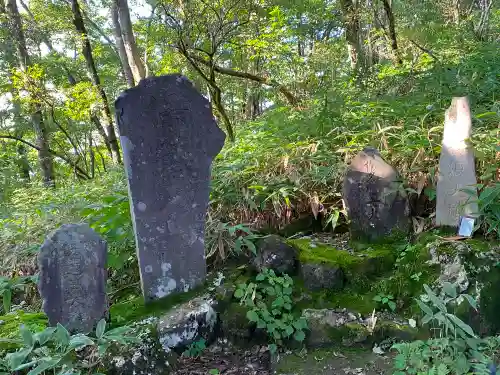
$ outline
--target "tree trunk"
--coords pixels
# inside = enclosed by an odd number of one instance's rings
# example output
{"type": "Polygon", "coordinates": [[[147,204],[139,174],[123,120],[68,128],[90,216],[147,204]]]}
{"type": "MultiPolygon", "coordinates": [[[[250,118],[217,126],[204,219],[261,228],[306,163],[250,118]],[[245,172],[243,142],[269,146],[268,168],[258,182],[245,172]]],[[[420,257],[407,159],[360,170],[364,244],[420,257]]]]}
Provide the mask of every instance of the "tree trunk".
{"type": "Polygon", "coordinates": [[[391,46],[394,56],[395,62],[400,65],[402,62],[399,51],[398,47],[397,38],[395,27],[395,19],[390,1],[391,0],[382,0],[385,12],[388,20],[389,34],[391,46]]]}
{"type": "Polygon", "coordinates": [[[129,64],[127,54],[123,40],[121,26],[119,20],[118,8],[116,2],[113,2],[111,8],[111,14],[112,18],[115,41],[118,51],[123,71],[127,84],[129,88],[135,86],[134,77],[131,68],[129,64]]]}
{"type": "Polygon", "coordinates": [[[361,42],[360,31],[361,33],[361,23],[360,21],[357,0],[342,0],[340,1],[343,17],[347,44],[351,68],[354,70],[355,74],[359,74],[362,69],[363,71],[365,60],[363,46],[361,42]]]}
{"type": "MultiPolygon", "coordinates": [[[[55,179],[52,156],[49,151],[49,144],[47,130],[44,121],[42,111],[42,107],[38,99],[31,92],[30,96],[31,106],[31,120],[34,131],[35,132],[39,163],[41,168],[42,176],[45,186],[50,187],[55,187],[55,179]]],[[[31,65],[30,57],[27,50],[21,19],[17,6],[16,0],[8,0],[6,9],[10,20],[11,32],[17,47],[19,66],[25,74],[31,65]]]]}
{"type": "Polygon", "coordinates": [[[101,84],[99,76],[97,72],[92,54],[92,49],[84,23],[78,2],[78,0],[72,0],[72,10],[74,18],[73,22],[77,31],[81,35],[82,43],[82,52],[86,61],[88,72],[91,80],[98,91],[102,101],[104,114],[108,123],[106,127],[107,137],[111,150],[113,161],[116,163],[121,163],[121,156],[111,114],[107,97],[105,92],[101,84]]]}
{"type": "Polygon", "coordinates": [[[127,0],[114,0],[116,6],[118,10],[119,20],[122,36],[130,67],[136,84],[142,79],[145,78],[145,70],[143,62],[141,60],[140,55],[133,32],[127,0]]]}

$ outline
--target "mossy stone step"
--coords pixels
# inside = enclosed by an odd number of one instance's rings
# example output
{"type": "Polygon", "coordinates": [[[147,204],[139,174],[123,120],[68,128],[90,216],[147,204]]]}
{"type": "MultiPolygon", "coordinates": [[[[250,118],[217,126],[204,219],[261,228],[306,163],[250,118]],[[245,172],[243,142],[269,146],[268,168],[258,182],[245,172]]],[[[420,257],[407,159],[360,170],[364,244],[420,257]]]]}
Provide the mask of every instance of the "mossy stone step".
{"type": "Polygon", "coordinates": [[[286,242],[295,247],[299,253],[299,261],[301,265],[317,265],[323,267],[340,268],[343,272],[347,280],[347,284],[362,286],[368,279],[372,279],[385,273],[391,270],[395,262],[397,253],[394,248],[394,245],[377,245],[364,250],[351,253],[346,250],[341,250],[326,244],[312,242],[310,239],[293,239],[286,242]]]}

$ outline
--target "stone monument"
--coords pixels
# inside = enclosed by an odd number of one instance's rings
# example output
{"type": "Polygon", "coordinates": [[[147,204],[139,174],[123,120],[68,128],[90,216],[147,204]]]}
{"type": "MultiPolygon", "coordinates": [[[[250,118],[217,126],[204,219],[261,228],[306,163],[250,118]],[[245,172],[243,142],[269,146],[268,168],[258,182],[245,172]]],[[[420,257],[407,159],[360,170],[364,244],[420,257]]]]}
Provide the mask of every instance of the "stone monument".
{"type": "Polygon", "coordinates": [[[174,292],[186,292],[204,281],[206,274],[204,242],[206,213],[208,206],[211,163],[223,146],[226,134],[216,125],[208,100],[199,93],[188,79],[178,74],[143,79],[139,85],[122,93],[115,103],[116,113],[128,182],[130,202],[140,269],[142,289],[146,302],[169,295],[174,292]]]}
{"type": "Polygon", "coordinates": [[[374,241],[385,237],[405,235],[409,233],[410,223],[409,218],[410,210],[406,192],[398,172],[382,158],[377,149],[367,147],[352,160],[344,179],[343,190],[343,197],[348,213],[351,237],[356,240],[374,241]]]}
{"type": "Polygon", "coordinates": [[[88,333],[92,330],[99,320],[106,317],[108,309],[106,290],[106,280],[107,244],[99,235],[86,224],[64,225],[47,237],[41,248],[38,258],[40,272],[39,283],[39,290],[43,301],[42,306],[48,317],[50,325],[54,326],[60,323],[72,332],[88,333]]]}
{"type": "Polygon", "coordinates": [[[466,142],[471,135],[472,124],[469,103],[467,97],[455,97],[445,114],[444,130],[441,154],[439,164],[439,171],[436,195],[436,225],[441,226],[458,228],[460,216],[476,217],[477,211],[477,198],[475,166],[473,151],[466,142]],[[470,190],[473,194],[463,190],[470,190]]]}

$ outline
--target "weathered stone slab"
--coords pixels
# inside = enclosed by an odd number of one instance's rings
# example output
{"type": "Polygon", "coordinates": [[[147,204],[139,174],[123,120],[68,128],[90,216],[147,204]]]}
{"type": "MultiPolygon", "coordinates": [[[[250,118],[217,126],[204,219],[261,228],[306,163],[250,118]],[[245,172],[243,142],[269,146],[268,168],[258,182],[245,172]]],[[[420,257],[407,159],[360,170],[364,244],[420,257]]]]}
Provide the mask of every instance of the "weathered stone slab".
{"type": "Polygon", "coordinates": [[[106,280],[107,244],[101,237],[86,224],[72,224],[63,226],[48,236],[41,248],[38,258],[40,271],[39,288],[43,303],[43,309],[47,315],[51,326],[61,323],[70,331],[83,332],[90,332],[101,318],[106,317],[108,309],[106,290],[106,280]]]}
{"type": "Polygon", "coordinates": [[[205,216],[208,205],[211,162],[223,146],[225,135],[217,126],[208,102],[185,77],[176,74],[145,79],[137,86],[124,92],[115,103],[117,118],[128,181],[131,209],[137,246],[143,294],[146,301],[166,296],[174,292],[187,291],[205,280],[206,270],[204,251],[205,216]]]}
{"type": "Polygon", "coordinates": [[[274,270],[278,274],[283,274],[294,275],[296,272],[298,263],[297,254],[297,250],[293,247],[285,243],[284,239],[276,235],[271,235],[259,241],[257,254],[253,260],[253,264],[258,272],[262,272],[265,268],[274,270]]]}
{"type": "Polygon", "coordinates": [[[402,181],[397,171],[384,160],[376,149],[367,147],[353,159],[344,178],[343,195],[350,221],[351,238],[371,241],[397,234],[407,234],[410,226],[409,216],[410,212],[409,205],[406,193],[402,185],[402,181]]]}
{"type": "Polygon", "coordinates": [[[160,342],[165,352],[169,353],[172,350],[181,352],[194,342],[202,338],[208,341],[214,338],[214,334],[218,320],[217,313],[214,308],[217,302],[208,296],[202,296],[193,299],[185,304],[178,305],[159,319],[157,327],[160,342]]]}
{"type": "Polygon", "coordinates": [[[437,187],[436,225],[457,228],[460,216],[467,216],[474,217],[477,212],[477,193],[472,195],[461,189],[476,191],[476,177],[473,151],[466,142],[471,135],[472,125],[469,103],[467,97],[455,97],[445,114],[444,132],[439,167],[439,173],[437,187]]]}

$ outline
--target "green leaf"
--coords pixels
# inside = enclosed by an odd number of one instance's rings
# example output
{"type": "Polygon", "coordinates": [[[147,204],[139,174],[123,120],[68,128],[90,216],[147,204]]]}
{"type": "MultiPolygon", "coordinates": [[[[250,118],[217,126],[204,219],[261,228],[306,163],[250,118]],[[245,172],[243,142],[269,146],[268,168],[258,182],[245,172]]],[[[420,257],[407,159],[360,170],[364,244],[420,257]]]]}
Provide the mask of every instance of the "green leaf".
{"type": "Polygon", "coordinates": [[[446,365],[442,363],[438,365],[437,371],[437,375],[447,375],[450,371],[446,365]]]}
{"type": "Polygon", "coordinates": [[[396,303],[391,301],[389,301],[388,304],[389,308],[393,311],[397,310],[396,309],[396,303]]]}
{"type": "Polygon", "coordinates": [[[245,293],[242,289],[237,289],[234,294],[234,297],[238,299],[244,298],[242,297],[246,294],[245,293]]]}
{"type": "Polygon", "coordinates": [[[277,330],[274,330],[272,333],[275,340],[280,340],[282,337],[281,333],[277,330]]]}
{"type": "Polygon", "coordinates": [[[394,361],[394,365],[397,370],[404,370],[406,367],[406,356],[403,354],[399,354],[395,357],[394,361]]]}
{"type": "Polygon", "coordinates": [[[85,335],[81,334],[77,334],[77,335],[72,336],[70,340],[68,349],[79,349],[90,345],[94,345],[94,341],[85,335]]]}
{"type": "Polygon", "coordinates": [[[106,327],[106,321],[105,319],[101,319],[98,323],[96,329],[96,337],[100,339],[101,338],[103,337],[106,327]]]}
{"type": "Polygon", "coordinates": [[[307,322],[305,318],[300,318],[293,322],[293,325],[297,331],[298,330],[307,329],[307,322]]]}
{"type": "Polygon", "coordinates": [[[237,254],[240,254],[242,250],[242,242],[243,242],[241,237],[238,237],[235,242],[234,249],[237,254]]]}
{"type": "Polygon", "coordinates": [[[49,358],[44,360],[35,368],[31,370],[28,374],[29,375],[39,375],[43,373],[47,370],[54,368],[59,362],[62,358],[49,358]]]}
{"type": "Polygon", "coordinates": [[[270,296],[275,296],[276,294],[275,288],[273,286],[269,286],[265,289],[266,291],[266,293],[270,296]]]}
{"type": "Polygon", "coordinates": [[[257,312],[253,310],[251,310],[247,312],[246,316],[249,321],[257,323],[259,320],[259,316],[257,312]]]}
{"type": "Polygon", "coordinates": [[[15,352],[6,354],[5,358],[9,365],[10,369],[14,370],[23,363],[30,354],[32,352],[32,348],[24,348],[15,352]]]}
{"type": "Polygon", "coordinates": [[[266,279],[266,275],[264,273],[260,273],[256,276],[256,280],[259,281],[264,281],[266,279]]]}
{"type": "Polygon", "coordinates": [[[103,357],[105,354],[108,348],[110,347],[111,343],[106,341],[107,342],[103,342],[99,343],[98,348],[98,353],[99,357],[103,357]]]}
{"type": "Polygon", "coordinates": [[[276,324],[272,323],[268,323],[266,328],[269,333],[273,333],[276,329],[276,324]]]}
{"type": "Polygon", "coordinates": [[[418,299],[416,299],[416,301],[422,311],[427,315],[432,316],[433,314],[433,312],[431,308],[426,304],[420,300],[418,299]]]}
{"type": "Polygon", "coordinates": [[[477,310],[477,303],[476,299],[468,294],[462,294],[463,297],[467,300],[471,307],[477,310]]]}
{"type": "Polygon", "coordinates": [[[257,254],[257,250],[255,245],[252,241],[244,239],[244,243],[251,252],[255,255],[257,254]]]}
{"type": "Polygon", "coordinates": [[[456,298],[457,294],[455,286],[449,282],[443,282],[442,287],[443,285],[443,290],[447,296],[451,297],[452,298],[456,298]]]}
{"type": "Polygon", "coordinates": [[[9,313],[11,308],[12,294],[12,290],[9,288],[3,291],[2,301],[5,314],[9,313]]]}
{"type": "Polygon", "coordinates": [[[446,313],[447,311],[445,304],[442,302],[430,288],[428,285],[424,284],[424,288],[427,294],[431,301],[441,312],[446,313]]]}
{"type": "Polygon", "coordinates": [[[39,344],[43,346],[52,336],[56,330],[56,327],[49,327],[44,330],[33,335],[34,341],[39,343],[39,344]]]}
{"type": "Polygon", "coordinates": [[[294,335],[294,339],[299,342],[301,342],[305,340],[305,333],[301,330],[297,330],[294,335]]]}
{"type": "Polygon", "coordinates": [[[293,334],[294,330],[293,326],[286,326],[285,331],[286,337],[288,337],[293,334]]]}
{"type": "Polygon", "coordinates": [[[29,329],[24,325],[21,325],[20,330],[21,336],[26,347],[33,347],[35,342],[33,335],[29,329]]]}
{"type": "Polygon", "coordinates": [[[68,344],[70,340],[70,335],[66,328],[59,323],[58,322],[57,327],[55,334],[55,338],[60,347],[61,346],[66,347],[68,344]]]}
{"type": "Polygon", "coordinates": [[[434,316],[428,314],[427,316],[426,314],[422,320],[422,324],[424,324],[424,325],[428,323],[432,320],[434,316]]]}
{"type": "Polygon", "coordinates": [[[284,290],[282,291],[284,295],[289,296],[293,293],[293,289],[290,287],[286,287],[282,289],[284,290]]]}
{"type": "Polygon", "coordinates": [[[267,324],[265,320],[259,319],[259,321],[257,323],[257,328],[260,329],[265,329],[267,325],[267,324]]]}
{"type": "Polygon", "coordinates": [[[284,303],[285,303],[283,297],[279,297],[275,299],[272,304],[272,307],[283,307],[284,303]]]}
{"type": "Polygon", "coordinates": [[[277,345],[275,344],[270,344],[269,343],[268,348],[271,354],[275,354],[277,351],[277,345]]]}
{"type": "Polygon", "coordinates": [[[456,325],[461,329],[472,337],[477,337],[471,327],[465,323],[460,319],[454,315],[452,314],[447,313],[446,316],[456,325]]]}

